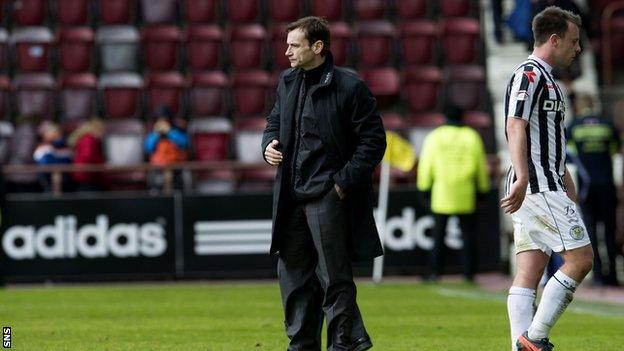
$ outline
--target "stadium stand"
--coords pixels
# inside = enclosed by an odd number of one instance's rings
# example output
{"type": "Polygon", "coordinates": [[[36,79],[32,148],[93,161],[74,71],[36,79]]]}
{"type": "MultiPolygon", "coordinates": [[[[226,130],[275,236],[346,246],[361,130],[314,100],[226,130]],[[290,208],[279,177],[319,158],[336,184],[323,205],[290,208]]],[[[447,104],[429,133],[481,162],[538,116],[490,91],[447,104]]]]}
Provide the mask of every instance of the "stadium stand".
{"type": "Polygon", "coordinates": [[[92,74],[87,72],[85,73],[69,73],[59,76],[57,83],[59,90],[59,99],[61,112],[59,118],[61,122],[66,122],[86,119],[96,114],[97,110],[97,78],[92,74]]]}
{"type": "Polygon", "coordinates": [[[63,71],[74,72],[84,72],[91,71],[94,63],[93,55],[94,51],[94,42],[95,38],[92,29],[88,27],[69,27],[59,29],[57,33],[58,53],[60,67],[63,71]]]}

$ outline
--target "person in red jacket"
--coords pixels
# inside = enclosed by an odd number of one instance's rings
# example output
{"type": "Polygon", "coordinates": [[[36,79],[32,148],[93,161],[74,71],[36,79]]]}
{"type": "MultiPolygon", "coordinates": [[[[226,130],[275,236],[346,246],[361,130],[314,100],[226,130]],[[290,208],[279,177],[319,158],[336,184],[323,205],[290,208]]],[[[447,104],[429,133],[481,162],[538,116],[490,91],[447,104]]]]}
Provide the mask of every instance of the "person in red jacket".
{"type": "MultiPolygon", "coordinates": [[[[105,132],[105,124],[99,119],[95,117],[80,125],[69,137],[69,146],[73,148],[74,152],[74,157],[73,162],[75,165],[86,164],[104,164],[105,160],[102,149],[102,138],[105,132]]],[[[102,173],[96,172],[74,172],[72,176],[77,191],[99,191],[105,189],[105,180],[102,173]]]]}

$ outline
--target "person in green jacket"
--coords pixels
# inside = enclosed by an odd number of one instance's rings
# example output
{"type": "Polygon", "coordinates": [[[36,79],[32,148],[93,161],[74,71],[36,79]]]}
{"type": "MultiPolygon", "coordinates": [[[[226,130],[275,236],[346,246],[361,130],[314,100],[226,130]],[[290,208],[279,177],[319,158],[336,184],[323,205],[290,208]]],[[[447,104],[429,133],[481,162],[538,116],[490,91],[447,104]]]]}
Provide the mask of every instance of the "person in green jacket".
{"type": "Polygon", "coordinates": [[[482,193],[488,192],[490,188],[484,147],[480,135],[472,128],[461,124],[461,117],[463,113],[457,106],[449,106],[446,113],[447,121],[444,125],[438,127],[428,134],[424,141],[417,169],[417,189],[422,192],[430,192],[430,205],[435,221],[433,232],[434,236],[434,246],[431,252],[429,267],[429,280],[435,281],[441,273],[444,259],[444,242],[447,223],[450,216],[458,216],[462,234],[463,246],[463,273],[467,281],[472,281],[475,272],[477,252],[477,246],[475,242],[476,230],[476,208],[477,192],[482,193]]]}

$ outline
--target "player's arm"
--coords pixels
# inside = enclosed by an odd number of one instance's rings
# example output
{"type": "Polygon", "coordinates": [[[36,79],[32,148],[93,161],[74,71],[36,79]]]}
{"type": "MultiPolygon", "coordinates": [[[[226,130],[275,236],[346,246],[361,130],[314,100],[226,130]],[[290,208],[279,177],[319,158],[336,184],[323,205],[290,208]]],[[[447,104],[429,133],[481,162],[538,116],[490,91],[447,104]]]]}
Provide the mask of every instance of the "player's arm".
{"type": "Polygon", "coordinates": [[[501,208],[508,213],[515,213],[521,206],[525,196],[528,183],[528,170],[527,151],[526,130],[528,122],[523,119],[515,117],[509,117],[507,123],[507,128],[508,144],[512,166],[515,172],[516,180],[512,185],[510,189],[510,194],[501,200],[501,208]]]}
{"type": "Polygon", "coordinates": [[[577,195],[575,185],[573,180],[569,171],[566,166],[564,177],[564,183],[567,195],[572,201],[576,203],[577,201],[577,195]]]}

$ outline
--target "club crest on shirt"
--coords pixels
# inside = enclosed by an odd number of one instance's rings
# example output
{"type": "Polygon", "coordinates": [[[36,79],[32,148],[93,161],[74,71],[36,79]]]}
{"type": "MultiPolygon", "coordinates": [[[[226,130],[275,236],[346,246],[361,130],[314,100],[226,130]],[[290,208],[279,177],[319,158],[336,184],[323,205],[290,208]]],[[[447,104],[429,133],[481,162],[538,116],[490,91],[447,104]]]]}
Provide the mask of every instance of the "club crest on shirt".
{"type": "Polygon", "coordinates": [[[526,90],[519,90],[516,95],[516,99],[522,101],[526,100],[528,98],[528,94],[526,90]]]}
{"type": "Polygon", "coordinates": [[[569,233],[572,238],[576,240],[582,240],[585,234],[585,231],[583,227],[579,225],[574,225],[576,226],[571,227],[569,233]]]}

